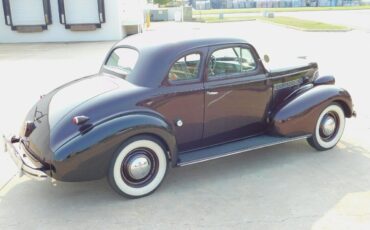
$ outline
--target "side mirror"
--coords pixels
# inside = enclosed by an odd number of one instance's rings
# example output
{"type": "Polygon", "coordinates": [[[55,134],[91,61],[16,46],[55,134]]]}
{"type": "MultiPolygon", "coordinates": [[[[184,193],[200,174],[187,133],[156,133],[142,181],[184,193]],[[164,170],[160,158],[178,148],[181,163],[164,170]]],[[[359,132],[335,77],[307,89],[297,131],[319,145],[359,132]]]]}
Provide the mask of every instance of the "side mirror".
{"type": "Polygon", "coordinates": [[[263,57],[264,60],[267,64],[270,60],[270,59],[268,55],[266,53],[263,57]]]}

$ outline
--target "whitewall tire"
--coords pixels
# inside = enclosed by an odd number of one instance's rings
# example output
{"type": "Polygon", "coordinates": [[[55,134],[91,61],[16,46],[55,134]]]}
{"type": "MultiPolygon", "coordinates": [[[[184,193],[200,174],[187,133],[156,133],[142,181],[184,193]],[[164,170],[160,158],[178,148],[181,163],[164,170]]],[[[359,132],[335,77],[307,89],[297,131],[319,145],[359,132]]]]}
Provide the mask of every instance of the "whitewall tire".
{"type": "Polygon", "coordinates": [[[317,150],[322,151],[330,149],[336,146],[340,139],[344,131],[345,125],[345,115],[343,110],[341,106],[335,103],[333,103],[324,109],[321,113],[317,121],[314,133],[308,140],[308,143],[317,150]]]}
{"type": "Polygon", "coordinates": [[[108,176],[108,180],[112,188],[121,195],[131,198],[137,198],[148,195],[156,190],[161,183],[166,173],[168,164],[166,152],[159,141],[149,136],[137,136],[124,143],[114,156],[111,162],[108,176]]]}

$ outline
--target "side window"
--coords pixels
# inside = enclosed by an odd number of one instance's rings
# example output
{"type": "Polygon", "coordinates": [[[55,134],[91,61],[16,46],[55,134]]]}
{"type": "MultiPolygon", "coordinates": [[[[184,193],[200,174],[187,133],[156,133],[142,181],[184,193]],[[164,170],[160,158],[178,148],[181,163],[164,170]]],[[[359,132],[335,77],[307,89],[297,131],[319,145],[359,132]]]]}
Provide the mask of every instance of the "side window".
{"type": "Polygon", "coordinates": [[[209,60],[208,67],[208,78],[223,77],[232,76],[233,74],[237,74],[249,72],[256,68],[256,63],[250,50],[246,48],[236,47],[231,47],[229,48],[221,49],[213,52],[209,60]]]}
{"type": "Polygon", "coordinates": [[[241,67],[241,71],[243,72],[248,72],[256,69],[256,63],[252,54],[250,50],[246,48],[241,48],[241,58],[240,60],[242,69],[241,67]]]}
{"type": "Polygon", "coordinates": [[[179,59],[174,63],[169,72],[168,77],[169,80],[172,81],[191,80],[199,78],[198,77],[199,68],[200,64],[201,56],[199,53],[193,53],[195,54],[190,54],[183,57],[179,59]]]}

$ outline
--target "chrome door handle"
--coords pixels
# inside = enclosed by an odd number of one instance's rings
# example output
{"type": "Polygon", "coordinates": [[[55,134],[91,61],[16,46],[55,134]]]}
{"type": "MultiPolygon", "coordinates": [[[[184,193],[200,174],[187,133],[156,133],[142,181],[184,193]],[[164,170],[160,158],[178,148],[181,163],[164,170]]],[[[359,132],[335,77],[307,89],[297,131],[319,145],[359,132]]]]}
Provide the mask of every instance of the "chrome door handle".
{"type": "Polygon", "coordinates": [[[215,91],[207,91],[207,95],[218,95],[219,92],[215,91]]]}

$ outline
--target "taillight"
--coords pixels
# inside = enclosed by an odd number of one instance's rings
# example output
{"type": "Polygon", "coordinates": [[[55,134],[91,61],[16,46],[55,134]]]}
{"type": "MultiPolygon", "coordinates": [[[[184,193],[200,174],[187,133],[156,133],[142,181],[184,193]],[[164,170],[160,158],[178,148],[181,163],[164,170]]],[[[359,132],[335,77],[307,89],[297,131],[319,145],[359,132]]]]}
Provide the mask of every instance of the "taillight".
{"type": "Polygon", "coordinates": [[[73,116],[72,123],[76,125],[81,125],[85,123],[89,120],[89,117],[85,116],[75,116],[74,118],[73,116]]]}

